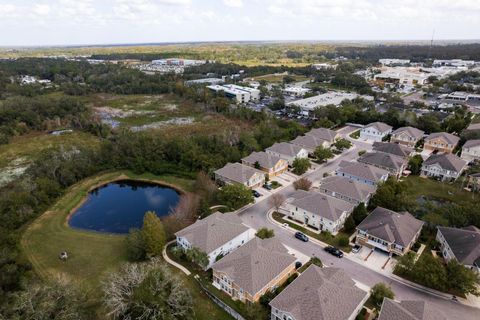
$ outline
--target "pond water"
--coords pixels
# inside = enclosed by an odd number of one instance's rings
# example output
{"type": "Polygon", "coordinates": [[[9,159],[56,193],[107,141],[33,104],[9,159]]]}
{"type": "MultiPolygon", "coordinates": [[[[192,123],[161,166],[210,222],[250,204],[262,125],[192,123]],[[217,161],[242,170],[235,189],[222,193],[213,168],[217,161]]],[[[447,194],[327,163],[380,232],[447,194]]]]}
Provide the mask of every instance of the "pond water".
{"type": "Polygon", "coordinates": [[[110,183],[93,190],[89,193],[88,198],[81,207],[74,212],[69,221],[69,225],[75,228],[91,230],[102,232],[117,233],[127,233],[132,228],[141,228],[143,221],[143,217],[146,211],[154,211],[159,216],[167,216],[171,209],[177,205],[179,198],[179,193],[172,188],[151,183],[141,182],[129,180],[123,180],[110,183]]]}

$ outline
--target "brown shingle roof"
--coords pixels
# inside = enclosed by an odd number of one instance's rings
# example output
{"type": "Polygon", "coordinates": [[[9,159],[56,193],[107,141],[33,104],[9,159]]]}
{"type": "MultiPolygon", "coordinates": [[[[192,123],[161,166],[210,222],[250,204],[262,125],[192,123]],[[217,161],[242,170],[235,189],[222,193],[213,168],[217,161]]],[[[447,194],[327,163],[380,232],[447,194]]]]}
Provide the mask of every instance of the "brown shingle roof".
{"type": "Polygon", "coordinates": [[[344,177],[338,176],[332,176],[326,178],[322,180],[319,189],[337,193],[343,195],[360,202],[366,202],[369,196],[375,192],[376,188],[373,186],[357,182],[344,177]]]}
{"type": "Polygon", "coordinates": [[[292,201],[291,204],[292,205],[330,220],[331,221],[335,221],[339,219],[344,212],[349,212],[353,209],[354,205],[345,201],[313,191],[312,191],[307,194],[303,194],[303,196],[299,198],[292,201]]]}
{"type": "Polygon", "coordinates": [[[443,315],[435,308],[430,305],[424,301],[419,301],[407,300],[399,302],[394,301],[386,297],[383,301],[382,307],[379,315],[378,320],[447,320],[447,318],[443,315]]]}
{"type": "Polygon", "coordinates": [[[306,133],[306,135],[310,135],[319,139],[320,139],[330,142],[328,143],[333,143],[335,139],[335,138],[338,134],[337,132],[326,128],[315,128],[317,129],[313,129],[306,133]]]}
{"type": "Polygon", "coordinates": [[[213,265],[212,269],[218,272],[224,273],[240,287],[252,295],[254,295],[267,285],[271,281],[296,261],[296,258],[289,254],[286,248],[276,238],[262,239],[256,237],[243,246],[228,254],[213,265]]]}
{"type": "Polygon", "coordinates": [[[444,132],[437,132],[429,135],[425,138],[425,142],[438,138],[441,138],[445,140],[448,144],[455,145],[459,143],[460,138],[452,134],[444,132]]]}
{"type": "Polygon", "coordinates": [[[368,180],[376,182],[380,181],[383,176],[388,175],[388,171],[383,169],[377,168],[377,167],[362,163],[357,163],[353,162],[349,164],[344,162],[341,167],[336,171],[340,173],[345,173],[354,176],[362,178],[368,180]]]}
{"type": "Polygon", "coordinates": [[[379,131],[380,132],[384,132],[388,131],[392,129],[392,127],[385,123],[381,122],[374,122],[365,126],[365,128],[369,128],[372,127],[379,131]]]}
{"type": "Polygon", "coordinates": [[[403,127],[399,128],[392,132],[393,135],[397,135],[403,133],[405,133],[416,140],[418,140],[423,137],[424,133],[424,131],[418,129],[410,126],[406,126],[408,127],[403,127]]]}
{"type": "Polygon", "coordinates": [[[296,320],[342,320],[349,319],[368,293],[355,286],[354,282],[341,268],[321,268],[312,264],[296,279],[284,290],[270,302],[270,306],[279,310],[290,313],[296,320]]]}
{"type": "Polygon", "coordinates": [[[426,166],[437,164],[442,168],[448,170],[457,172],[461,172],[466,165],[467,165],[467,161],[464,160],[452,154],[432,154],[428,159],[424,161],[423,165],[426,166]]]}
{"type": "Polygon", "coordinates": [[[473,265],[480,262],[480,230],[474,226],[470,226],[462,229],[447,227],[438,227],[438,229],[442,234],[459,263],[466,265],[473,265]]]}
{"type": "Polygon", "coordinates": [[[468,148],[480,146],[480,139],[475,139],[473,140],[469,140],[464,144],[463,148],[468,148]]]}
{"type": "Polygon", "coordinates": [[[302,149],[300,146],[285,142],[280,142],[282,143],[276,143],[270,147],[265,150],[270,151],[290,157],[296,157],[298,154],[302,149]]]}
{"type": "Polygon", "coordinates": [[[223,177],[225,177],[231,180],[242,184],[247,182],[252,176],[256,174],[260,174],[264,175],[264,172],[261,171],[240,163],[229,163],[222,168],[215,171],[215,173],[223,177]]]}
{"type": "Polygon", "coordinates": [[[357,227],[358,230],[362,230],[371,235],[384,240],[388,242],[402,245],[403,247],[407,247],[414,239],[416,234],[420,231],[424,223],[424,222],[413,217],[410,213],[406,212],[399,213],[380,207],[376,207],[357,227]]]}
{"type": "Polygon", "coordinates": [[[381,152],[391,154],[402,157],[408,157],[414,150],[411,148],[395,143],[374,142],[373,146],[373,150],[377,152],[381,152]]]}
{"type": "Polygon", "coordinates": [[[284,160],[274,155],[262,151],[260,152],[252,152],[249,156],[242,158],[242,162],[246,163],[253,164],[257,161],[259,163],[260,167],[268,169],[274,168],[277,163],[282,161],[283,162],[284,160]]]}
{"type": "Polygon", "coordinates": [[[300,136],[290,142],[303,148],[313,150],[322,145],[325,143],[325,140],[319,139],[313,136],[310,135],[306,136],[300,136]]]}
{"type": "Polygon", "coordinates": [[[362,155],[358,160],[358,162],[369,164],[381,168],[387,168],[392,171],[399,172],[404,165],[406,164],[406,160],[403,158],[392,154],[380,152],[369,152],[362,155]]]}

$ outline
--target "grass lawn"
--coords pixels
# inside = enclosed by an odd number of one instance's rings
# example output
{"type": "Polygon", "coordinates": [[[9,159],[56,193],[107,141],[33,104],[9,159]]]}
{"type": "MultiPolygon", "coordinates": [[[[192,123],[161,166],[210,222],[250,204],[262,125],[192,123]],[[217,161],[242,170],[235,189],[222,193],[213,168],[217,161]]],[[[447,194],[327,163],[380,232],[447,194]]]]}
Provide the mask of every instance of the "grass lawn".
{"type": "MultiPolygon", "coordinates": [[[[273,74],[268,74],[266,75],[258,76],[254,78],[256,81],[265,80],[266,82],[273,83],[279,83],[283,82],[283,77],[284,79],[285,75],[273,74]]],[[[296,82],[308,80],[309,78],[305,77],[307,76],[299,75],[290,75],[288,76],[294,78],[296,82]]]]}
{"type": "Polygon", "coordinates": [[[349,245],[345,246],[341,246],[338,240],[340,235],[344,234],[347,238],[351,235],[344,233],[341,231],[335,236],[323,232],[319,234],[302,227],[295,223],[291,222],[291,220],[284,218],[284,215],[277,212],[273,212],[272,216],[275,220],[281,223],[287,223],[291,227],[309,236],[333,246],[338,248],[345,252],[350,252],[352,248],[349,245]]]}
{"type": "Polygon", "coordinates": [[[91,299],[93,305],[97,302],[101,295],[99,288],[102,280],[106,273],[116,270],[120,264],[126,262],[125,236],[85,231],[70,228],[67,223],[67,217],[71,211],[79,205],[88,193],[94,187],[119,178],[142,179],[173,184],[185,190],[191,190],[193,181],[183,179],[168,175],[164,176],[155,176],[150,174],[136,175],[127,171],[107,173],[86,179],[71,187],[67,192],[52,208],[30,224],[24,232],[21,242],[22,251],[27,259],[31,262],[36,273],[45,279],[51,279],[57,277],[66,277],[81,288],[91,299]],[[58,254],[63,251],[67,251],[69,258],[65,263],[58,259],[58,254]]]}

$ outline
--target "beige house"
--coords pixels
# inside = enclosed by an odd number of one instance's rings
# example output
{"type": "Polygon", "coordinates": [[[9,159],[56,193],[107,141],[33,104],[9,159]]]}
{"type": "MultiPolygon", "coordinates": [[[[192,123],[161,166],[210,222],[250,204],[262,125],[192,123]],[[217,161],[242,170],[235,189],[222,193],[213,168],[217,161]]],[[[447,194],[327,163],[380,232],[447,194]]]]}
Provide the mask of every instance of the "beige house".
{"type": "Polygon", "coordinates": [[[307,150],[309,154],[313,154],[313,153],[317,147],[321,146],[325,148],[329,147],[330,145],[328,141],[321,139],[311,135],[306,135],[304,136],[300,136],[295,139],[291,141],[291,143],[307,150]]]}
{"type": "Polygon", "coordinates": [[[270,147],[266,149],[266,152],[270,154],[286,160],[290,166],[294,164],[292,163],[296,160],[294,159],[308,158],[308,151],[301,147],[287,142],[283,142],[279,143],[276,143],[270,147]]]}
{"type": "Polygon", "coordinates": [[[325,128],[317,128],[311,130],[305,134],[307,136],[311,136],[316,138],[322,140],[326,141],[328,144],[328,146],[330,146],[338,139],[340,139],[341,135],[335,131],[325,128]]]}
{"type": "Polygon", "coordinates": [[[469,162],[476,161],[480,161],[480,139],[475,139],[477,140],[469,140],[463,145],[462,149],[461,158],[469,162]]]}
{"type": "Polygon", "coordinates": [[[452,153],[455,148],[459,142],[460,138],[452,134],[444,132],[439,132],[431,134],[425,138],[424,146],[424,150],[436,151],[444,153],[452,153]]]}
{"type": "Polygon", "coordinates": [[[466,169],[468,162],[460,158],[453,154],[432,154],[428,159],[423,162],[422,166],[421,175],[429,177],[434,177],[443,181],[446,180],[456,180],[462,173],[466,169]]]}
{"type": "Polygon", "coordinates": [[[369,200],[376,190],[376,186],[360,183],[360,182],[343,177],[339,176],[331,176],[323,179],[320,183],[319,187],[319,191],[326,194],[339,199],[346,201],[355,205],[362,203],[368,204],[369,200]]]}
{"type": "Polygon", "coordinates": [[[213,285],[220,290],[231,296],[233,300],[239,300],[243,302],[257,302],[261,296],[270,291],[275,289],[284,283],[290,276],[296,272],[295,266],[296,258],[290,254],[285,246],[276,238],[262,239],[256,237],[246,244],[222,258],[212,266],[213,274],[213,285]]]}
{"type": "Polygon", "coordinates": [[[248,156],[242,159],[242,163],[251,167],[258,167],[257,169],[264,171],[268,177],[268,178],[272,178],[281,174],[288,170],[288,161],[281,158],[275,155],[269,153],[263,152],[253,152],[248,156]]]}
{"type": "Polygon", "coordinates": [[[229,163],[222,168],[214,172],[216,182],[220,184],[235,184],[235,183],[244,185],[247,187],[252,189],[257,187],[261,187],[265,182],[265,174],[264,172],[242,164],[240,163],[229,163]]]}
{"type": "Polygon", "coordinates": [[[407,126],[408,127],[403,127],[399,128],[392,132],[390,141],[394,143],[397,143],[411,147],[415,147],[415,146],[419,140],[423,137],[424,133],[424,131],[418,129],[413,127],[407,126]]]}
{"type": "Polygon", "coordinates": [[[398,213],[381,207],[376,207],[357,227],[356,243],[360,244],[373,249],[377,248],[391,254],[403,255],[409,251],[418,238],[422,229],[424,222],[415,218],[409,212],[402,212],[398,213]]]}

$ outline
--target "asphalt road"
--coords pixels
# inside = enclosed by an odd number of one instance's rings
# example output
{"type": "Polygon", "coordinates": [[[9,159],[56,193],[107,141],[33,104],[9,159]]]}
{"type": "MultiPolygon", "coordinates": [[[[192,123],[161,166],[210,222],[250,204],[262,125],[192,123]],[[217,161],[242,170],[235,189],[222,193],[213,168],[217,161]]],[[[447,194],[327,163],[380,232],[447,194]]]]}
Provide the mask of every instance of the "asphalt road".
{"type": "MultiPolygon", "coordinates": [[[[480,320],[480,309],[471,307],[430,294],[392,279],[384,275],[346,258],[340,259],[333,256],[327,253],[317,244],[310,242],[305,243],[295,239],[291,232],[269,221],[267,217],[267,212],[272,208],[267,197],[257,203],[238,212],[244,223],[255,229],[263,227],[267,227],[274,230],[276,236],[286,245],[306,255],[319,257],[325,265],[342,268],[354,279],[369,286],[382,282],[386,283],[391,286],[395,294],[395,300],[423,300],[428,302],[443,313],[448,319],[463,320],[480,320]]],[[[354,141],[354,148],[345,152],[339,157],[326,163],[315,171],[305,175],[310,181],[316,181],[320,180],[325,172],[330,173],[334,171],[342,159],[348,161],[358,157],[358,151],[371,149],[371,145],[364,143],[354,141]]],[[[293,185],[288,185],[278,192],[284,195],[287,199],[294,191],[293,185]]]]}

